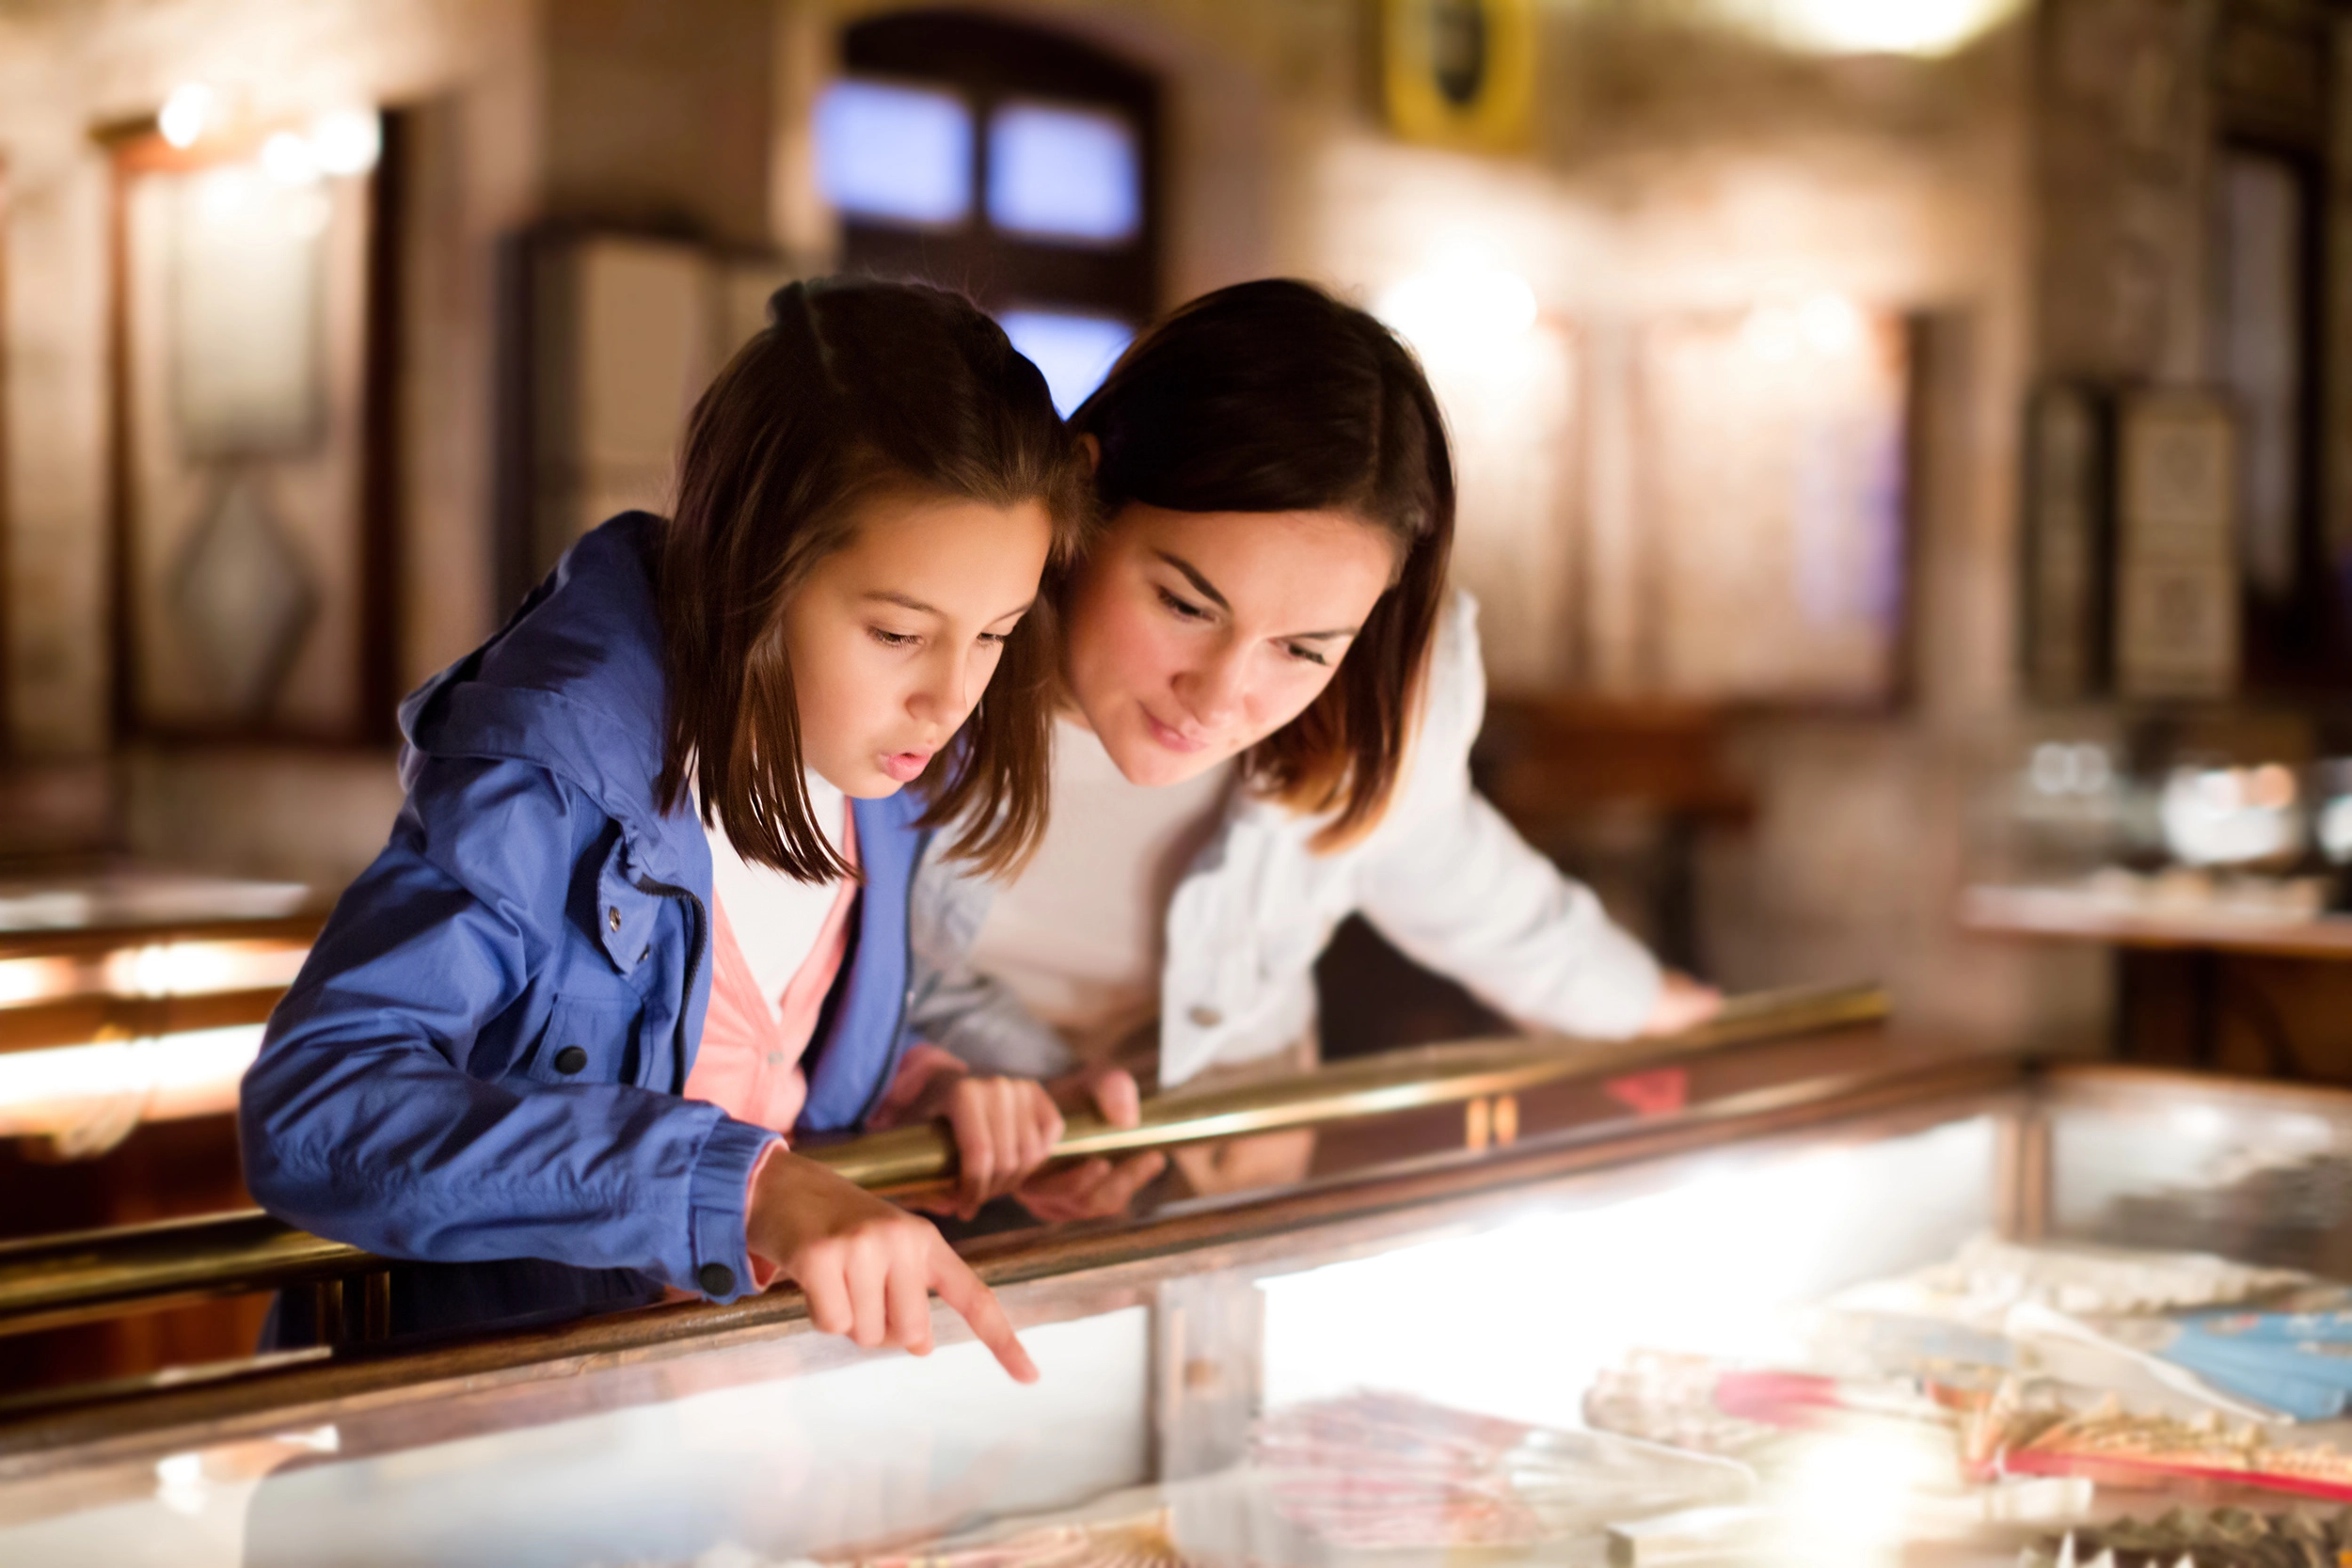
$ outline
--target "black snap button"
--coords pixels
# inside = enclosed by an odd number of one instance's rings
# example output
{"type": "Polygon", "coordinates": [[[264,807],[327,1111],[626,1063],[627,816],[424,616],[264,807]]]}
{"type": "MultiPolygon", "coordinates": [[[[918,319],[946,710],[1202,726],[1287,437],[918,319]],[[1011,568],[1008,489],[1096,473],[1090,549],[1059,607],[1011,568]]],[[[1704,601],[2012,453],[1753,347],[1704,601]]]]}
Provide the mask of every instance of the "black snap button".
{"type": "Polygon", "coordinates": [[[575,1045],[563,1048],[554,1056],[554,1065],[559,1071],[566,1075],[577,1074],[584,1069],[588,1062],[588,1054],[583,1048],[575,1045]]]}
{"type": "Polygon", "coordinates": [[[712,1262],[702,1265],[697,1274],[697,1281],[706,1294],[716,1297],[729,1295],[734,1291],[736,1282],[734,1273],[726,1264],[712,1262]]]}

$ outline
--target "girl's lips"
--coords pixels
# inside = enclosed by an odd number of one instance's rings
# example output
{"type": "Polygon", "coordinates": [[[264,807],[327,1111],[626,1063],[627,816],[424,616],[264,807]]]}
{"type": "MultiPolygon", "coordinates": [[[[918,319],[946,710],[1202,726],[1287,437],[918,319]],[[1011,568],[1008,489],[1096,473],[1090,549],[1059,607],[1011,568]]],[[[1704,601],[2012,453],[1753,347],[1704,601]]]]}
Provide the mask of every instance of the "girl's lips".
{"type": "Polygon", "coordinates": [[[1194,753],[1205,749],[1209,742],[1205,738],[1198,739],[1191,738],[1159,721],[1145,708],[1143,715],[1150,734],[1154,740],[1168,749],[1184,753],[1194,753]]]}
{"type": "Polygon", "coordinates": [[[882,771],[901,784],[911,783],[922,773],[934,753],[927,751],[882,753],[879,760],[882,771]]]}

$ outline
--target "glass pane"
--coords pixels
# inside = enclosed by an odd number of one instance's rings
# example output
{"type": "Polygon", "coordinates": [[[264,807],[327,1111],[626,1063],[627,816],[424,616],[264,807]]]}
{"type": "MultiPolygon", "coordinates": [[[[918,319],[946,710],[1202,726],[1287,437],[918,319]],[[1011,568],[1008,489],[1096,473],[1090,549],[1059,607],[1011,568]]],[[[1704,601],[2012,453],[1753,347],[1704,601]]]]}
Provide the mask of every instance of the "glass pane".
{"type": "Polygon", "coordinates": [[[1100,383],[1134,336],[1131,326],[1116,319],[1041,310],[1010,310],[998,317],[1014,346],[1042,372],[1057,410],[1066,418],[1100,383]]]}
{"type": "Polygon", "coordinates": [[[991,223],[1010,232],[1100,243],[1129,240],[1139,229],[1141,213],[1140,161],[1134,129],[1121,116],[1106,111],[1013,102],[998,109],[991,119],[987,201],[991,223]]]}
{"type": "Polygon", "coordinates": [[[953,92],[845,79],[825,89],[815,116],[819,184],[827,198],[844,214],[914,224],[953,224],[964,220],[971,208],[972,115],[967,104],[953,92]]]}

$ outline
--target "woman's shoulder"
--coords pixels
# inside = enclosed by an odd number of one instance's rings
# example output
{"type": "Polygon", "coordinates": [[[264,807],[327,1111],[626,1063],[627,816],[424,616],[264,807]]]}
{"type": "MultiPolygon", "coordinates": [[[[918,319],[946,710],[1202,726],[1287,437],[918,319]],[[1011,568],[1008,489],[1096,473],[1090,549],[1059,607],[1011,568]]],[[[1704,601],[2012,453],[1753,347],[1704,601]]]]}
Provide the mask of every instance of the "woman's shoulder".
{"type": "Polygon", "coordinates": [[[1471,592],[1458,587],[1451,591],[1436,629],[1422,705],[1422,723],[1468,715],[1473,735],[1484,713],[1486,683],[1478,623],[1480,607],[1471,592]]]}

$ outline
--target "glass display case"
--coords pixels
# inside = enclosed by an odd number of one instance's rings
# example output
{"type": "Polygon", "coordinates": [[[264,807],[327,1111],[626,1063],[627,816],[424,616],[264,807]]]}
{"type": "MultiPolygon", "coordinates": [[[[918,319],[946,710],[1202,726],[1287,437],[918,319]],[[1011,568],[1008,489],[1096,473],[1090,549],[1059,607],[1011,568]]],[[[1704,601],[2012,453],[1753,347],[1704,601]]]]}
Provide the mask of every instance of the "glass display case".
{"type": "MultiPolygon", "coordinates": [[[[866,1353],[811,1331],[795,1295],[669,1307],[477,1341],[246,1364],[0,1414],[0,1562],[542,1565],[924,1560],[977,1541],[968,1562],[1910,1561],[2007,1563],[2070,1522],[2168,1506],[2181,1484],[2054,1463],[1966,1472],[1968,1442],[2016,1385],[1955,1415],[1950,1402],[2011,1350],[1954,1351],[1970,1331],[1947,1321],[1926,1359],[1882,1356],[1865,1338],[1919,1319],[1865,1315],[1870,1280],[1911,1289],[1957,1256],[1981,1291],[1985,1247],[2117,1245],[2241,1261],[2180,1301],[2229,1301],[2352,1271],[2352,1094],[2095,1066],[2038,1069],[2003,1059],[1909,1060],[1883,1055],[1634,1121],[1361,1166],[1281,1191],[1175,1203],[1130,1222],[1019,1232],[969,1243],[1044,1374],[1016,1386],[942,1307],[930,1357],[866,1353]],[[1645,1430],[1610,1402],[1666,1369],[1716,1368],[1712,1427],[1805,1428],[1820,1440],[1792,1463],[1687,1430],[1645,1430]]],[[[2080,1343],[2040,1371],[2178,1410],[2181,1396],[2117,1349],[2080,1343]]],[[[2278,1444],[2312,1445],[2337,1426],[2265,1427],[2278,1444]]],[[[2139,1252],[2134,1280],[2168,1278],[2139,1252]]]]}

